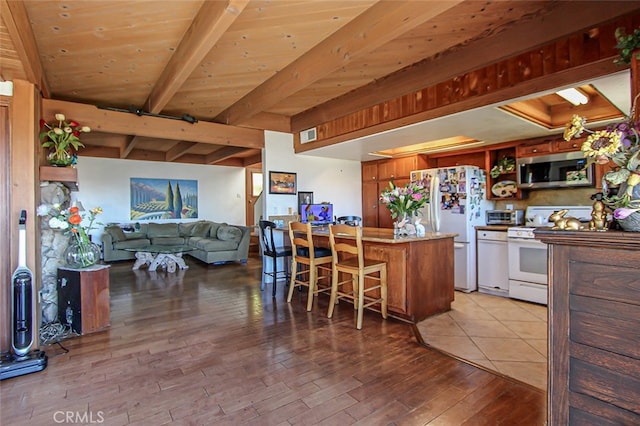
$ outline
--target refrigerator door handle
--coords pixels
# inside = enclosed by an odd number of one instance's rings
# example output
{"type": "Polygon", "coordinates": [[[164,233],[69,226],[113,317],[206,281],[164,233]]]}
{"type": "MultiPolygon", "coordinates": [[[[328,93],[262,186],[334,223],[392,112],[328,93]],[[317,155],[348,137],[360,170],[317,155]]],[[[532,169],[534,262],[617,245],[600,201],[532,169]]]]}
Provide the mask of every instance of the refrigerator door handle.
{"type": "Polygon", "coordinates": [[[431,181],[430,191],[429,214],[430,225],[434,233],[440,231],[440,216],[439,201],[441,197],[440,190],[440,181],[438,173],[436,172],[431,181]]]}

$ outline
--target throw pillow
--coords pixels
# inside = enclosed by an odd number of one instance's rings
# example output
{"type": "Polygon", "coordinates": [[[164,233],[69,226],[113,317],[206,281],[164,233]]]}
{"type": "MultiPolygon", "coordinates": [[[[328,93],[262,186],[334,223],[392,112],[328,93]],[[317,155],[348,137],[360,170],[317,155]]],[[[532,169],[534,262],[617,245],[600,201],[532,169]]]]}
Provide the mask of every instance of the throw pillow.
{"type": "Polygon", "coordinates": [[[222,241],[233,241],[239,243],[241,239],[242,235],[242,231],[238,228],[233,226],[227,226],[223,225],[218,228],[217,234],[217,238],[222,241]]]}
{"type": "Polygon", "coordinates": [[[125,234],[123,230],[118,226],[113,226],[105,228],[105,230],[111,237],[114,243],[117,242],[124,241],[127,239],[125,234]]]}
{"type": "Polygon", "coordinates": [[[198,222],[191,228],[191,232],[190,236],[197,237],[207,237],[211,224],[208,222],[198,222]]]}

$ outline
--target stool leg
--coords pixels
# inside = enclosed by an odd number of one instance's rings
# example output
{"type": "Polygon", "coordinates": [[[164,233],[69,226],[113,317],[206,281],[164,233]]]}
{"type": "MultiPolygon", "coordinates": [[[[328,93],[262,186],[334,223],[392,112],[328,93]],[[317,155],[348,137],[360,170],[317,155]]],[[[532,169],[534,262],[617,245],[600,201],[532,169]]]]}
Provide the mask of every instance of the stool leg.
{"type": "Polygon", "coordinates": [[[309,272],[308,296],[307,305],[307,312],[312,310],[314,294],[316,288],[317,282],[317,270],[315,266],[310,265],[309,272]]]}
{"type": "Polygon", "coordinates": [[[364,276],[359,274],[358,279],[358,293],[357,298],[358,302],[357,319],[356,327],[359,331],[362,327],[363,317],[364,293],[364,276]]]}
{"type": "Polygon", "coordinates": [[[290,282],[288,291],[287,302],[289,303],[291,302],[294,289],[295,285],[295,281],[297,277],[297,263],[294,256],[292,262],[291,269],[290,282]]]}
{"type": "Polygon", "coordinates": [[[274,257],[273,260],[273,280],[272,297],[276,298],[277,282],[277,257],[274,257]]]}
{"type": "Polygon", "coordinates": [[[327,317],[330,318],[332,317],[336,300],[338,289],[338,271],[334,268],[332,272],[332,285],[331,289],[329,305],[328,310],[327,317]]]}
{"type": "Polygon", "coordinates": [[[263,255],[262,264],[262,274],[261,287],[261,291],[264,291],[266,283],[265,280],[266,270],[265,263],[265,259],[263,255]]]}
{"type": "Polygon", "coordinates": [[[354,310],[358,309],[359,304],[359,300],[358,296],[359,292],[359,279],[357,275],[353,274],[352,277],[352,281],[353,301],[353,306],[354,310]]]}
{"type": "Polygon", "coordinates": [[[387,272],[386,265],[383,265],[380,272],[381,286],[381,296],[383,299],[381,305],[381,310],[382,316],[385,320],[388,317],[387,312],[387,272]]]}

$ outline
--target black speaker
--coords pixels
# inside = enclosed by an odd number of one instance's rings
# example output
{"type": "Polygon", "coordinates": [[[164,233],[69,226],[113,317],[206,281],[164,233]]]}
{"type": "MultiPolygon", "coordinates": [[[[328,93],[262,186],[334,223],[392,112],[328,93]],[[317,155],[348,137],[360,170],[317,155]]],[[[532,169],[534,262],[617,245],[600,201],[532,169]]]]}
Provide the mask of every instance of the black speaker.
{"type": "Polygon", "coordinates": [[[81,296],[80,276],[77,272],[59,269],[57,282],[58,302],[58,318],[61,323],[68,326],[73,331],[79,334],[82,333],[81,296]]]}

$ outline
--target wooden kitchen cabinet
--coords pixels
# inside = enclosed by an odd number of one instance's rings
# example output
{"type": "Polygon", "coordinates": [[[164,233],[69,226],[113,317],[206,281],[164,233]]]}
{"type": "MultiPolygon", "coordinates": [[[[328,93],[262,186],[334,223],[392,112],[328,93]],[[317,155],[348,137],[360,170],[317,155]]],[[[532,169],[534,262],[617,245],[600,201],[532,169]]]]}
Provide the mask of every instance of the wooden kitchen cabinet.
{"type": "Polygon", "coordinates": [[[413,156],[401,157],[379,161],[378,164],[378,181],[387,180],[391,180],[405,178],[410,178],[410,172],[412,171],[426,168],[426,161],[422,155],[411,155],[413,156]]]}
{"type": "Polygon", "coordinates": [[[611,424],[622,425],[640,424],[640,335],[637,330],[640,317],[640,249],[637,232],[579,232],[542,230],[536,232],[536,237],[549,245],[550,263],[548,424],[553,425],[611,424]]]}
{"type": "Polygon", "coordinates": [[[382,191],[389,187],[391,181],[397,186],[403,186],[409,182],[411,171],[426,168],[426,160],[424,156],[418,155],[403,157],[393,159],[364,162],[361,164],[362,176],[362,208],[363,226],[370,227],[393,228],[393,220],[389,211],[384,205],[379,203],[379,198],[382,191]]]}
{"type": "Polygon", "coordinates": [[[492,168],[505,158],[513,158],[514,162],[516,158],[516,146],[504,146],[504,147],[493,149],[489,149],[487,152],[487,164],[486,168],[487,180],[487,199],[494,200],[523,199],[523,192],[516,187],[517,180],[517,172],[515,164],[513,170],[501,173],[496,177],[492,177],[490,172],[492,168]],[[501,186],[498,183],[514,183],[509,187],[515,187],[515,192],[513,192],[511,196],[497,196],[492,191],[495,185],[501,186]]]}
{"type": "Polygon", "coordinates": [[[363,226],[372,227],[378,227],[378,212],[380,207],[379,198],[378,183],[374,181],[375,182],[362,182],[362,212],[363,226]]]}
{"type": "Polygon", "coordinates": [[[378,181],[378,161],[371,161],[369,162],[365,162],[361,163],[362,171],[361,170],[362,178],[362,182],[367,182],[378,181]]]}
{"type": "Polygon", "coordinates": [[[516,157],[520,158],[522,157],[540,155],[551,154],[553,151],[553,146],[551,140],[545,140],[545,141],[534,143],[527,143],[517,146],[516,157]]]}

